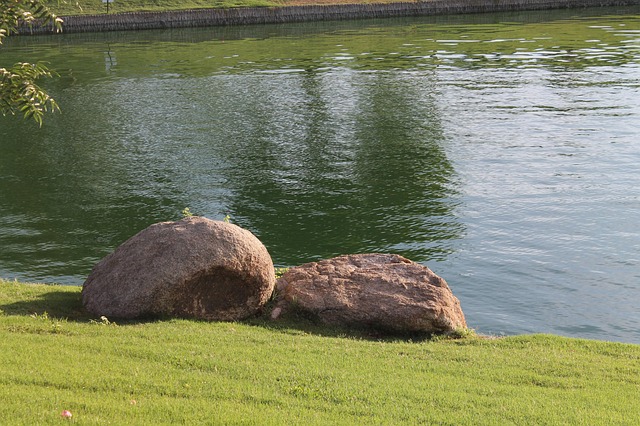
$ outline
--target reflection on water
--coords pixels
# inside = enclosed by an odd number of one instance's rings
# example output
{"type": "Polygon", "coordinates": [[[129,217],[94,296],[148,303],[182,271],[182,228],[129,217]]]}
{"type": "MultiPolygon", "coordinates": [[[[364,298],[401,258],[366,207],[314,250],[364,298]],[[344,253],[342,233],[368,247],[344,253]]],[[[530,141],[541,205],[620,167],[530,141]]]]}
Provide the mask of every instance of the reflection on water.
{"type": "Polygon", "coordinates": [[[470,325],[485,333],[547,332],[640,343],[640,315],[630,302],[640,297],[640,234],[636,226],[640,203],[639,118],[640,22],[636,8],[451,17],[80,35],[12,39],[3,50],[1,60],[46,59],[62,76],[46,84],[64,109],[40,129],[11,118],[0,118],[0,277],[81,284],[93,264],[132,234],[157,221],[177,219],[186,205],[195,213],[220,219],[229,214],[234,222],[251,230],[263,240],[278,265],[287,266],[349,252],[396,252],[426,264],[446,278],[461,301],[470,325]]]}
{"type": "MultiPolygon", "coordinates": [[[[233,217],[251,229],[258,229],[277,259],[294,264],[344,253],[367,251],[399,251],[418,260],[437,258],[452,250],[449,241],[460,237],[461,224],[453,216],[453,171],[441,147],[442,133],[431,95],[432,81],[430,76],[418,79],[384,73],[361,75],[344,69],[323,73],[311,71],[278,79],[278,89],[260,84],[262,79],[248,81],[243,77],[243,85],[256,101],[241,126],[249,128],[252,138],[241,136],[223,155],[230,167],[226,167],[227,186],[233,193],[229,206],[233,217]]],[[[232,101],[231,110],[242,107],[232,101]]]]}

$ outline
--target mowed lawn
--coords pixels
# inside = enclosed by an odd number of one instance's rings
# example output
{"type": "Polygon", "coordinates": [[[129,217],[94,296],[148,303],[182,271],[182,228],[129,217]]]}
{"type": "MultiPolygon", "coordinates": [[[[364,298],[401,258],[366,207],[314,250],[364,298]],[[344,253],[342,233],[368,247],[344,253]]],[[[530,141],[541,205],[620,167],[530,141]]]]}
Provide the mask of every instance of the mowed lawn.
{"type": "Polygon", "coordinates": [[[82,424],[147,425],[176,424],[330,425],[347,424],[381,425],[402,424],[496,424],[539,425],[554,424],[607,425],[640,424],[640,346],[635,345],[573,339],[547,335],[531,335],[492,339],[473,336],[457,340],[415,340],[375,336],[362,332],[324,328],[304,318],[277,323],[260,317],[243,323],[224,323],[171,319],[113,324],[111,319],[90,317],[82,310],[79,287],[36,285],[0,280],[0,423],[10,425],[82,424]],[[60,416],[65,409],[73,415],[70,419],[60,416]]]}

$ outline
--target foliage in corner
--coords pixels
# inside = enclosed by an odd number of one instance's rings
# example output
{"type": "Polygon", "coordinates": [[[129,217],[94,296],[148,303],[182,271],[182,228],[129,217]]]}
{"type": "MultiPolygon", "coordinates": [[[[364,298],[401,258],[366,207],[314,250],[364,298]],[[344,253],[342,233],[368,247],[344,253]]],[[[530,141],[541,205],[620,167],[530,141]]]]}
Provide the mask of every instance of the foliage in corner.
{"type": "MultiPolygon", "coordinates": [[[[59,109],[57,103],[41,88],[35,82],[42,77],[50,77],[55,74],[43,64],[18,63],[6,68],[0,66],[0,111],[2,115],[22,113],[25,118],[32,118],[41,126],[44,113],[48,111],[55,111],[59,109]]],[[[17,33],[22,22],[30,26],[34,24],[43,25],[51,24],[56,32],[62,31],[62,19],[53,13],[39,0],[0,0],[0,46],[7,36],[17,33]]]]}

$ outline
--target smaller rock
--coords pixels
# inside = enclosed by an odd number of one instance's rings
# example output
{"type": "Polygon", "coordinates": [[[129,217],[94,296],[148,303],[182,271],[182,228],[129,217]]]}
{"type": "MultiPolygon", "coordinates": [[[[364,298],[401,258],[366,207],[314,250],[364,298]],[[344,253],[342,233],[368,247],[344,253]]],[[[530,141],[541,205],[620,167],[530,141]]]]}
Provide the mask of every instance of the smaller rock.
{"type": "Polygon", "coordinates": [[[466,321],[458,300],[452,293],[445,280],[435,274],[428,268],[395,254],[359,254],[342,256],[331,259],[310,263],[289,269],[276,283],[281,300],[271,314],[274,319],[294,308],[313,315],[330,325],[367,327],[401,333],[449,333],[466,328],[466,321]]]}

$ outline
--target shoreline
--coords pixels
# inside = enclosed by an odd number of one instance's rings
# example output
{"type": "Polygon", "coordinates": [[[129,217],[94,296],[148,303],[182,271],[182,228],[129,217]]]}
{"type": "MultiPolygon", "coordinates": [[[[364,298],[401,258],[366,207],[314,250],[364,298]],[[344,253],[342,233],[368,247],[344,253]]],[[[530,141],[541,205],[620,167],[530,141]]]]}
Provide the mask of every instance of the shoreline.
{"type": "MultiPolygon", "coordinates": [[[[620,7],[640,5],[640,0],[562,0],[558,1],[540,0],[429,0],[431,1],[356,4],[304,5],[273,7],[244,7],[224,9],[197,9],[159,12],[132,12],[112,14],[63,16],[63,33],[100,32],[201,27],[294,23],[299,22],[368,19],[485,13],[602,7],[620,7]]],[[[52,33],[52,27],[48,25],[40,27],[21,26],[20,35],[36,35],[52,33]]]]}

